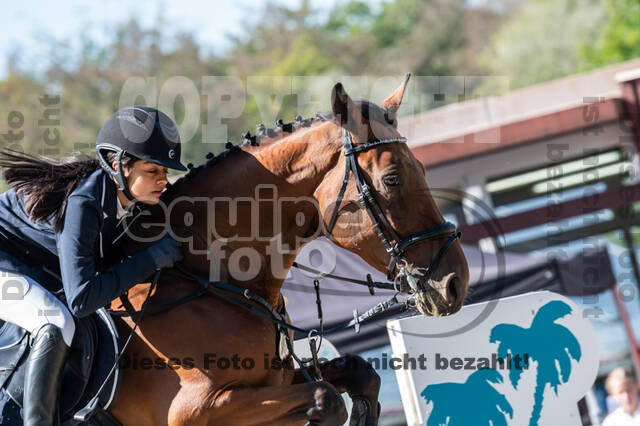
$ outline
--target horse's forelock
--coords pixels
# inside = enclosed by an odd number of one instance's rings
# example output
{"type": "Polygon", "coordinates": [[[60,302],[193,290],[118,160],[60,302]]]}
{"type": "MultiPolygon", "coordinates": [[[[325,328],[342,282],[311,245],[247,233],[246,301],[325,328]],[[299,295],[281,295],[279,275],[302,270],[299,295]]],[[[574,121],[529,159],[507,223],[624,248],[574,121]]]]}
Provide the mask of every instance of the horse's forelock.
{"type": "MultiPolygon", "coordinates": [[[[233,156],[232,154],[245,151],[249,152],[253,152],[262,148],[265,144],[251,145],[245,141],[237,145],[232,145],[229,141],[225,150],[216,155],[208,153],[206,157],[207,159],[204,163],[194,167],[190,162],[189,167],[189,171],[175,182],[166,186],[169,188],[185,181],[189,181],[193,178],[202,170],[217,164],[222,160],[233,156]]],[[[320,122],[325,122],[332,119],[332,114],[323,114],[318,112],[315,117],[307,119],[302,119],[301,122],[307,122],[311,123],[310,125],[296,126],[293,127],[293,132],[288,133],[287,137],[294,134],[301,129],[308,128],[313,124],[320,122]]],[[[267,142],[275,142],[281,140],[286,134],[281,132],[276,137],[268,137],[262,136],[261,139],[274,139],[267,142]]],[[[277,128],[265,128],[265,132],[268,134],[270,130],[273,130],[277,128]]],[[[245,132],[247,135],[249,132],[245,132]]]]}

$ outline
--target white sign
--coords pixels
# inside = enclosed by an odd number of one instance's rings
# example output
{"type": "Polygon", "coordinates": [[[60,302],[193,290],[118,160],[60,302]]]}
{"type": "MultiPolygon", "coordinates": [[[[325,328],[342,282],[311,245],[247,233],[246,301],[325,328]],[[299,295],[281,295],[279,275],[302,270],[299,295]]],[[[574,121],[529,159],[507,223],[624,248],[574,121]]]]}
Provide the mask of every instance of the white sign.
{"type": "Polygon", "coordinates": [[[399,386],[408,425],[447,426],[491,425],[498,426],[581,426],[577,402],[591,387],[596,378],[599,360],[595,333],[588,319],[584,318],[580,309],[569,299],[551,292],[537,292],[464,307],[455,315],[443,318],[417,317],[388,321],[388,327],[399,386]]]}

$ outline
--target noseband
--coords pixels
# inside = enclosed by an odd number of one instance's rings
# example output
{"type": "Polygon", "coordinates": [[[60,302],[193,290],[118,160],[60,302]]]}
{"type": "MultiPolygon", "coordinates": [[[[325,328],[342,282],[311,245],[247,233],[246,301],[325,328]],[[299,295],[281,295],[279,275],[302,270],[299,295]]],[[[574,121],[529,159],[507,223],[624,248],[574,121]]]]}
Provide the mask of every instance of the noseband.
{"type": "Polygon", "coordinates": [[[346,158],[346,168],[343,180],[329,224],[326,230],[326,234],[331,240],[331,233],[335,225],[339,211],[349,179],[350,174],[353,173],[358,193],[358,200],[360,205],[368,214],[374,226],[376,233],[390,256],[387,278],[393,280],[396,267],[399,263],[405,262],[404,255],[408,248],[422,241],[440,239],[448,237],[448,239],[432,260],[427,270],[427,277],[437,265],[447,250],[456,239],[460,238],[461,233],[456,230],[456,226],[450,222],[446,221],[439,225],[426,231],[410,235],[404,238],[400,238],[392,227],[376,201],[370,187],[363,178],[357,159],[359,153],[387,144],[400,143],[406,143],[407,139],[403,137],[380,139],[354,146],[352,141],[351,134],[343,128],[342,132],[343,152],[346,158]]]}

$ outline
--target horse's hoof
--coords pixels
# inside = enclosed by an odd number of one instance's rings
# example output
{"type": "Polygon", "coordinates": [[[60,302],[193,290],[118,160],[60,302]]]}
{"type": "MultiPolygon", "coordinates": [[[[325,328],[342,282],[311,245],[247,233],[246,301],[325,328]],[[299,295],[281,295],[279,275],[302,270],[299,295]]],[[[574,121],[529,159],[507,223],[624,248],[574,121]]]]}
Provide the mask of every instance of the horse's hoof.
{"type": "Polygon", "coordinates": [[[314,395],[316,405],[307,411],[310,425],[316,426],[335,426],[342,425],[346,422],[348,415],[343,399],[334,387],[330,384],[326,382],[318,382],[314,395]]]}

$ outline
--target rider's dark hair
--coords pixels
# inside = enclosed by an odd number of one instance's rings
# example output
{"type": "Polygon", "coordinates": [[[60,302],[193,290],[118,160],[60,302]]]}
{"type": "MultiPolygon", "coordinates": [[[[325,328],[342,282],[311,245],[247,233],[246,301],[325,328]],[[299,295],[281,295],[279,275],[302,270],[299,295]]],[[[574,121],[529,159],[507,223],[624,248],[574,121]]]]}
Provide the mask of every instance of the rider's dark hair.
{"type": "MultiPolygon", "coordinates": [[[[98,160],[88,157],[74,156],[57,159],[53,159],[42,156],[36,156],[3,148],[0,152],[0,167],[4,169],[3,175],[5,180],[23,199],[25,212],[34,223],[44,223],[52,219],[51,225],[53,230],[58,231],[62,228],[67,199],[80,180],[85,176],[100,168],[98,160]]],[[[121,162],[122,167],[130,168],[139,159],[125,154],[121,162]]],[[[116,154],[109,151],[106,155],[110,165],[116,160],[116,154]]]]}

